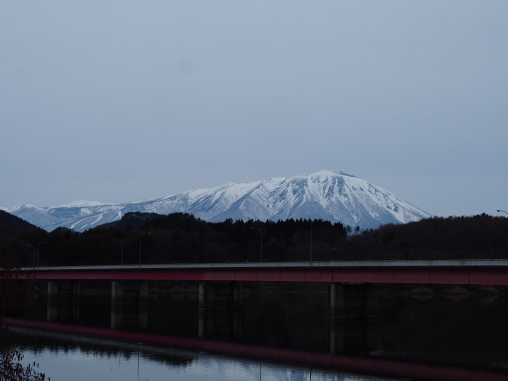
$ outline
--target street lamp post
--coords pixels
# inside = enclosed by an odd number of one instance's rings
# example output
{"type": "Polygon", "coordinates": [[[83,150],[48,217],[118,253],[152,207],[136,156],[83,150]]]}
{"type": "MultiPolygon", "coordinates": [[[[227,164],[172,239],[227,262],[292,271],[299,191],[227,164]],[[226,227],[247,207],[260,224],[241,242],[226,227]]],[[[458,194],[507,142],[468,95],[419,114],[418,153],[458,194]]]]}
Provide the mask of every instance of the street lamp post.
{"type": "Polygon", "coordinates": [[[39,267],[40,255],[40,246],[41,244],[45,244],[48,242],[46,241],[41,241],[43,242],[39,242],[37,246],[37,267],[39,267]]]}
{"type": "Polygon", "coordinates": [[[251,229],[256,230],[260,232],[260,264],[262,261],[263,245],[263,239],[262,230],[258,228],[252,227],[251,228],[251,229]]]}
{"type": "Polygon", "coordinates": [[[312,225],[313,221],[311,218],[310,223],[310,264],[312,267],[312,256],[313,252],[312,243],[312,225]]]}
{"type": "Polygon", "coordinates": [[[503,210],[497,210],[497,212],[501,212],[507,214],[508,214],[508,212],[507,212],[503,210]]]}
{"type": "Polygon", "coordinates": [[[113,238],[113,240],[117,240],[120,241],[121,247],[121,259],[120,264],[123,265],[124,250],[123,247],[123,240],[119,238],[113,238]]]}
{"type": "Polygon", "coordinates": [[[36,250],[34,246],[30,244],[25,245],[28,247],[31,247],[33,250],[32,267],[35,268],[35,264],[36,250]]]}
{"type": "Polygon", "coordinates": [[[141,234],[139,238],[139,267],[141,266],[141,262],[142,248],[142,237],[145,235],[149,235],[152,233],[148,232],[144,232],[146,233],[141,234]]]}

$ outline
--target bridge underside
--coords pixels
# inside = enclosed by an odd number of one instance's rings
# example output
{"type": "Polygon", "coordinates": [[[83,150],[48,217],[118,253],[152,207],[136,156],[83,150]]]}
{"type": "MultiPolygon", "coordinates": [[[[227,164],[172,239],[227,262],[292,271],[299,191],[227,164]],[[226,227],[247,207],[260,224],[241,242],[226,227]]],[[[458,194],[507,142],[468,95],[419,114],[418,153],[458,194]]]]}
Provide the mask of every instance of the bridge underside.
{"type": "MultiPolygon", "coordinates": [[[[123,267],[109,268],[59,268],[27,270],[26,275],[33,279],[50,281],[48,288],[50,300],[63,298],[73,299],[75,293],[79,291],[79,285],[72,283],[81,280],[105,280],[113,282],[113,301],[121,300],[115,304],[124,304],[130,294],[139,296],[140,300],[144,300],[146,281],[193,281],[200,284],[199,310],[236,310],[241,297],[238,284],[244,282],[295,282],[324,283],[329,285],[329,309],[331,318],[350,318],[357,315],[366,318],[375,317],[375,290],[372,286],[376,284],[442,284],[465,285],[508,285],[508,266],[496,267],[479,266],[449,267],[296,267],[254,267],[214,266],[206,267],[198,265],[194,268],[123,267]],[[132,289],[132,284],[142,284],[144,287],[132,289]]],[[[137,306],[143,303],[130,303],[137,306]]]]}

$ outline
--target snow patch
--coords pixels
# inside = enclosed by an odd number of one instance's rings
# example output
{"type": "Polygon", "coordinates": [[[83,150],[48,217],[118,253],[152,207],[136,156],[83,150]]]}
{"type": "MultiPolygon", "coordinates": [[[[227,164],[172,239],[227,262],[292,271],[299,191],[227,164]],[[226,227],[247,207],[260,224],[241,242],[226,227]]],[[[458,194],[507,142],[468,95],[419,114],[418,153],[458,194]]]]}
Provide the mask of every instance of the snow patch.
{"type": "Polygon", "coordinates": [[[62,204],[57,205],[49,207],[50,209],[57,208],[80,208],[93,207],[107,205],[113,205],[111,204],[93,201],[89,201],[79,200],[77,201],[73,201],[68,203],[62,204]]]}

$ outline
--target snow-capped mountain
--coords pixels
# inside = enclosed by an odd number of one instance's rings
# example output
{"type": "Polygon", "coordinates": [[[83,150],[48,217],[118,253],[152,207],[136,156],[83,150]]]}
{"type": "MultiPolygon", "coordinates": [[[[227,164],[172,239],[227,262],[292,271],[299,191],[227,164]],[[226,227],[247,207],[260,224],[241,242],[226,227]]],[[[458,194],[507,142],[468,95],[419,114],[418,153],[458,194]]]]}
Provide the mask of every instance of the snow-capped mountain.
{"type": "Polygon", "coordinates": [[[320,219],[343,223],[352,227],[373,228],[389,223],[405,223],[422,219],[431,215],[402,200],[393,194],[354,176],[340,172],[320,171],[315,173],[288,178],[273,178],[261,181],[238,184],[228,184],[209,189],[201,189],[136,203],[110,204],[82,201],[49,207],[39,207],[27,204],[20,204],[4,210],[46,230],[50,231],[60,226],[80,231],[120,219],[127,212],[136,211],[166,214],[177,212],[189,213],[205,221],[219,222],[229,218],[236,220],[279,220],[307,218],[320,219]]]}

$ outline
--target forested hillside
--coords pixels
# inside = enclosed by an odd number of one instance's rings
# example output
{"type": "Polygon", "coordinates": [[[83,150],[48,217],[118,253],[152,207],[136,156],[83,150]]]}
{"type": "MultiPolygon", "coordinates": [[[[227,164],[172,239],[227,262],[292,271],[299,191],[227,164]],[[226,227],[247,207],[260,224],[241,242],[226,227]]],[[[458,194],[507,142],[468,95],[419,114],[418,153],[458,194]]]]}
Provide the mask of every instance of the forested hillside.
{"type": "Polygon", "coordinates": [[[340,260],[442,259],[477,259],[488,258],[497,259],[508,258],[508,218],[483,215],[468,217],[432,218],[403,225],[385,225],[378,229],[362,231],[321,220],[290,220],[277,222],[243,221],[228,220],[220,223],[204,222],[188,214],[178,213],[163,216],[151,213],[127,213],[121,220],[80,233],[61,228],[49,233],[43,230],[4,222],[0,224],[0,248],[4,254],[16,256],[24,265],[29,266],[38,261],[40,266],[130,264],[146,264],[234,262],[307,261],[311,259],[315,261],[340,260]]]}

